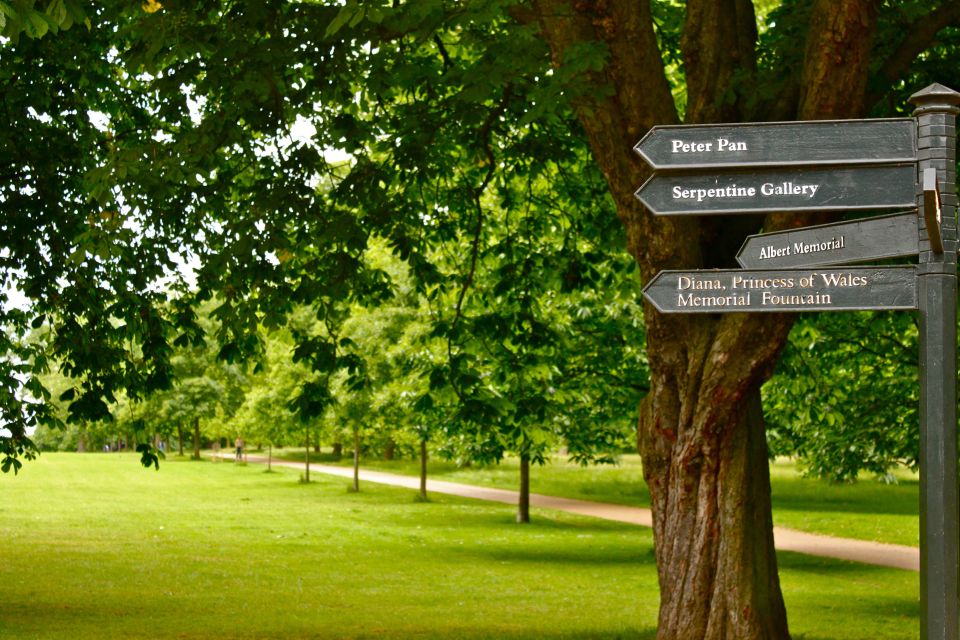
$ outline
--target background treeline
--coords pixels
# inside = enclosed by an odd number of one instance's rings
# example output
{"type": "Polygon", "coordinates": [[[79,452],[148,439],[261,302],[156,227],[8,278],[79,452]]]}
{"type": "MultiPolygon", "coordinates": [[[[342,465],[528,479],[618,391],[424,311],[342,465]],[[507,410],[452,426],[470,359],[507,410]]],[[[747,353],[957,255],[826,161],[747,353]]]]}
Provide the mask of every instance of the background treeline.
{"type": "MultiPolygon", "coordinates": [[[[416,458],[422,449],[460,464],[496,462],[508,453],[542,463],[550,452],[564,451],[581,462],[611,462],[618,453],[636,451],[634,414],[649,383],[634,275],[628,261],[616,262],[617,251],[595,254],[604,258],[593,276],[605,292],[550,291],[524,309],[544,314],[533,323],[523,359],[517,357],[516,337],[487,332],[472,347],[487,367],[481,376],[488,401],[498,403],[513,420],[463,411],[452,391],[444,404],[433,400],[430,373],[448,356],[446,340],[433,329],[437,300],[417,291],[407,268],[379,241],[364,254],[370,268],[382,270],[392,283],[390,295],[375,305],[345,305],[337,339],[356,354],[363,367],[335,375],[319,416],[304,421],[300,414],[301,389],[313,376],[296,336],[328,333],[308,307],[295,309],[287,326],[261,329],[257,357],[246,363],[225,363],[216,347],[215,301],[206,304],[198,318],[205,337],[174,352],[174,385],[136,402],[122,395],[111,408],[112,420],[63,423],[62,428],[41,426],[34,439],[43,450],[115,450],[145,443],[197,457],[201,448],[231,445],[240,436],[251,447],[309,447],[332,455],[416,458]]],[[[804,316],[795,326],[775,376],[763,389],[771,455],[796,457],[810,474],[837,480],[853,480],[862,470],[889,480],[894,466],[916,467],[918,446],[917,325],[907,314],[871,313],[804,316]]],[[[55,396],[69,394],[72,382],[55,369],[43,381],[55,396]]],[[[494,322],[492,308],[483,320],[494,322]]]]}

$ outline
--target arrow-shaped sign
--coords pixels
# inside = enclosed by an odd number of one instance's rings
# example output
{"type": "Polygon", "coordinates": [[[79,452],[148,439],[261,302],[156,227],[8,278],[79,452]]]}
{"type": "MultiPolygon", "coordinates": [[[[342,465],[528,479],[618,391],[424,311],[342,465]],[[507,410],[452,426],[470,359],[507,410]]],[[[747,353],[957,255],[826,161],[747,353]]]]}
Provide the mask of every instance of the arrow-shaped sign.
{"type": "Polygon", "coordinates": [[[731,124],[694,126],[688,125],[653,127],[634,148],[654,169],[698,169],[762,166],[875,164],[909,162],[916,160],[916,122],[907,118],[861,120],[731,124]]]}
{"type": "Polygon", "coordinates": [[[781,268],[847,264],[887,258],[916,255],[918,251],[918,216],[911,212],[792,230],[748,236],[737,256],[737,260],[743,268],[781,268]]]}
{"type": "Polygon", "coordinates": [[[917,279],[915,266],[899,267],[853,267],[834,269],[661,271],[643,290],[644,297],[660,311],[666,313],[709,313],[870,310],[917,309],[917,279]]]}
{"type": "Polygon", "coordinates": [[[814,210],[854,210],[915,207],[917,177],[915,164],[894,166],[871,166],[824,169],[779,168],[741,172],[698,174],[655,174],[642,185],[635,195],[653,213],[663,215],[735,214],[814,210]]]}

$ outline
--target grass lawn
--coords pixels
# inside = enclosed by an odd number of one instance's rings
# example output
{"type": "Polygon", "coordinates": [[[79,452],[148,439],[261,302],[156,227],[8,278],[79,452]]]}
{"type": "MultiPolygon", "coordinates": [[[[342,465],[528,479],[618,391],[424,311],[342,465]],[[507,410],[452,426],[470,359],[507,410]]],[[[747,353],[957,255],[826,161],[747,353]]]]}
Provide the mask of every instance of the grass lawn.
{"type": "MultiPolygon", "coordinates": [[[[772,494],[775,524],[807,532],[912,546],[919,545],[919,487],[916,474],[900,471],[896,475],[899,484],[884,484],[868,476],[855,483],[839,484],[817,479],[803,478],[792,462],[778,461],[771,465],[772,494]]],[[[535,493],[638,506],[649,506],[649,494],[642,477],[639,455],[623,455],[618,465],[581,467],[557,456],[543,469],[535,467],[531,470],[531,490],[535,493]]],[[[452,463],[440,461],[430,462],[430,478],[516,490],[519,479],[518,462],[514,459],[507,459],[497,466],[458,468],[452,463]]],[[[412,475],[420,473],[418,463],[410,460],[399,461],[363,460],[362,467],[412,475]]],[[[303,449],[289,450],[279,453],[285,459],[303,461],[303,449]]],[[[349,458],[334,462],[327,454],[318,460],[323,464],[351,465],[349,458]]]]}
{"type": "MultiPolygon", "coordinates": [[[[437,496],[429,503],[415,503],[411,491],[366,483],[359,494],[347,493],[345,480],[318,475],[311,485],[298,484],[299,472],[284,470],[268,475],[257,465],[166,460],[158,473],[140,468],[134,455],[123,454],[45,454],[16,476],[0,476],[0,531],[5,548],[0,570],[0,638],[129,638],[519,638],[574,639],[653,638],[657,607],[656,573],[649,529],[535,509],[532,526],[515,525],[511,506],[437,496]]],[[[901,640],[919,637],[917,574],[783,553],[779,563],[795,640],[901,640]]]]}

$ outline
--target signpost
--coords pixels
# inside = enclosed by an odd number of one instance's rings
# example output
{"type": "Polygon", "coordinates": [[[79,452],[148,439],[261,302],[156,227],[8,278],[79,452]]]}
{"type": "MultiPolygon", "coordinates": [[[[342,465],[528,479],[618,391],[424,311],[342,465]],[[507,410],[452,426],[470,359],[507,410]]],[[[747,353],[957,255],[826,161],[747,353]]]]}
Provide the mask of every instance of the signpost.
{"type": "Polygon", "coordinates": [[[647,180],[636,193],[637,198],[654,214],[663,215],[739,214],[791,211],[902,209],[916,206],[916,166],[911,165],[847,167],[830,169],[793,167],[755,170],[750,172],[700,173],[656,173],[647,180]]]}
{"type": "Polygon", "coordinates": [[[928,226],[926,213],[927,201],[923,190],[918,188],[918,203],[920,224],[919,307],[920,331],[920,550],[921,640],[956,640],[960,634],[958,615],[958,583],[960,576],[958,553],[960,510],[957,481],[957,358],[956,310],[957,306],[957,197],[955,188],[956,172],[956,117],[960,110],[960,94],[939,85],[933,85],[912,96],[919,131],[918,142],[921,176],[929,175],[928,169],[934,169],[939,183],[940,219],[928,226]],[[943,252],[938,252],[932,238],[939,230],[943,252]]]}
{"type": "Polygon", "coordinates": [[[960,93],[935,84],[911,96],[915,118],[899,119],[654,127],[634,148],[656,171],[635,194],[652,213],[662,215],[740,214],[793,211],[910,208],[911,212],[748,237],[736,258],[746,270],[661,271],[643,290],[644,298],[662,313],[707,313],[868,310],[919,310],[920,323],[920,418],[921,640],[960,640],[958,605],[960,518],[957,467],[957,269],[956,118],[960,111],[960,93]],[[918,254],[919,265],[895,267],[840,267],[836,265],[918,254]]]}
{"type": "Polygon", "coordinates": [[[748,236],[736,257],[739,264],[745,268],[775,268],[849,264],[874,260],[917,255],[919,250],[918,231],[918,221],[916,213],[910,212],[833,224],[814,226],[793,230],[748,236]]]}
{"type": "Polygon", "coordinates": [[[633,148],[654,170],[675,169],[710,169],[801,165],[805,166],[818,165],[888,164],[915,161],[917,131],[915,121],[910,118],[894,119],[730,124],[693,126],[656,126],[633,148]]]}
{"type": "Polygon", "coordinates": [[[662,271],[643,289],[644,297],[662,313],[699,313],[877,310],[917,310],[917,279],[915,266],[899,267],[852,267],[840,269],[799,270],[726,270],[662,271]]]}

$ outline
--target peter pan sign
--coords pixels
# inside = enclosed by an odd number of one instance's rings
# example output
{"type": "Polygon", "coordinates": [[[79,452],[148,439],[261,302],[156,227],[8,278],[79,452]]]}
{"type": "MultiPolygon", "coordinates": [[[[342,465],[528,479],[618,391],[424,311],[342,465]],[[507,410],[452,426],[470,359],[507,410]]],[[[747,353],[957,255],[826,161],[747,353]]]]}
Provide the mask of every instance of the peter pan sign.
{"type": "Polygon", "coordinates": [[[687,126],[656,126],[635,146],[635,150],[653,169],[698,169],[760,166],[880,164],[910,162],[915,159],[916,137],[915,121],[909,118],[890,119],[730,124],[687,126]]]}

